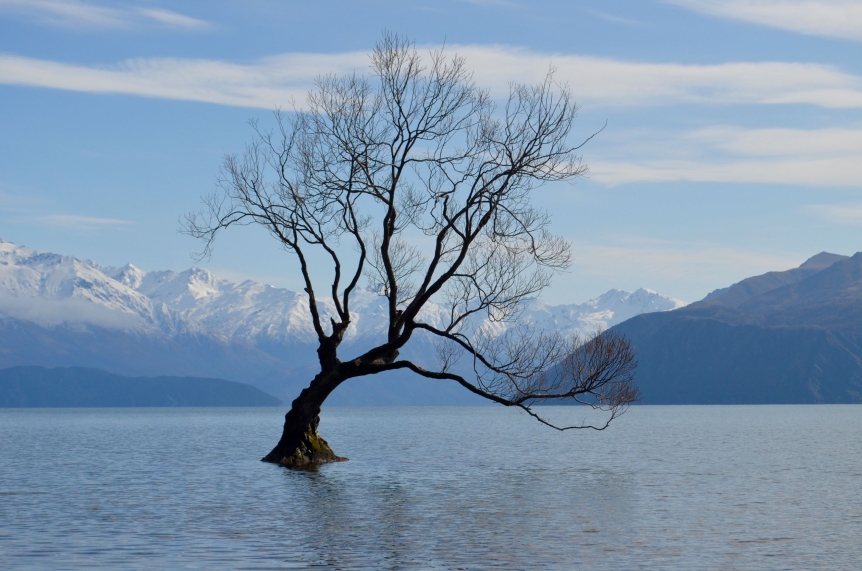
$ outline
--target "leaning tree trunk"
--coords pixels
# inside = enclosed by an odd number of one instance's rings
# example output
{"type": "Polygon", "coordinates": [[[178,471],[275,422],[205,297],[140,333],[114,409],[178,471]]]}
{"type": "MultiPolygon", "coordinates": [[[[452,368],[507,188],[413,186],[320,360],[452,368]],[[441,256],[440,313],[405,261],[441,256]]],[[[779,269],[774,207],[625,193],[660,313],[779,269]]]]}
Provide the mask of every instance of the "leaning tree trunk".
{"type": "Polygon", "coordinates": [[[305,468],[325,463],[343,461],[348,459],[336,455],[325,440],[318,435],[319,416],[322,404],[332,391],[344,380],[333,373],[320,372],[312,382],[293,402],[290,410],[286,415],[282,437],[275,447],[262,461],[279,464],[286,467],[305,468]]]}

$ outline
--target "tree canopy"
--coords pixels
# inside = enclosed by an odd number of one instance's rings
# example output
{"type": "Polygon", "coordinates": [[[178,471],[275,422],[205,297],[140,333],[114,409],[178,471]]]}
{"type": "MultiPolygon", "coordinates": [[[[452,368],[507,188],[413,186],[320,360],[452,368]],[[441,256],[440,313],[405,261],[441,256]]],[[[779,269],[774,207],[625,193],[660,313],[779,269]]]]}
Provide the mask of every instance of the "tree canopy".
{"type": "Polygon", "coordinates": [[[253,122],[255,137],[242,154],[225,157],[217,191],[204,199],[205,209],[185,218],[184,230],[203,240],[205,256],[222,230],[234,225],[260,224],[296,259],[308,295],[310,316],[318,340],[321,371],[288,411],[283,439],[266,460],[293,466],[338,459],[317,434],[320,405],[339,384],[354,377],[395,370],[406,370],[424,377],[454,381],[476,394],[503,405],[517,407],[550,425],[532,408],[538,401],[578,401],[609,413],[599,425],[555,426],[559,428],[603,428],[638,397],[633,382],[634,356],[626,340],[610,332],[573,340],[558,333],[537,331],[519,319],[527,301],[537,296],[571,261],[570,244],[550,231],[550,215],[533,204],[533,193],[545,182],[573,180],[587,172],[577,152],[584,142],[570,142],[577,109],[568,87],[555,84],[552,69],[538,85],[511,84],[506,102],[496,102],[487,91],[476,86],[462,58],[434,50],[425,61],[410,40],[386,33],[371,55],[370,75],[321,76],[303,107],[275,114],[275,129],[267,130],[253,122]],[[386,334],[375,347],[359,355],[342,356],[338,349],[351,323],[350,301],[363,281],[385,298],[388,313],[386,334]],[[398,357],[400,350],[419,334],[434,337],[437,350],[436,368],[398,357]],[[321,296],[331,297],[336,314],[326,323],[317,303],[321,296]],[[311,265],[327,259],[331,270],[324,284],[311,265]],[[422,317],[431,303],[443,307],[442,317],[432,320],[422,317]]]}

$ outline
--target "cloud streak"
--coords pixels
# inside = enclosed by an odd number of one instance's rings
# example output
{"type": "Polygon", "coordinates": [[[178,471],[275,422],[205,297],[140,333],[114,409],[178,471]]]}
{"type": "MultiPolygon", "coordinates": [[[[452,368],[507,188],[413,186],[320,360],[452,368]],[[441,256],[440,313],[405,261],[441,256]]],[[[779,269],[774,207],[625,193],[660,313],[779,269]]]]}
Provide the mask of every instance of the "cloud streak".
{"type": "Polygon", "coordinates": [[[80,216],[64,214],[55,214],[32,217],[32,221],[42,225],[48,226],[84,230],[90,230],[108,227],[120,227],[134,225],[134,221],[107,218],[80,216]]]}
{"type": "MultiPolygon", "coordinates": [[[[687,104],[738,105],[808,104],[829,108],[862,108],[862,78],[829,65],[779,62],[741,62],[712,65],[691,65],[635,62],[588,56],[539,53],[510,46],[448,46],[447,53],[464,56],[479,85],[489,88],[495,97],[505,97],[510,81],[534,83],[542,79],[552,64],[557,70],[556,79],[570,85],[579,103],[591,106],[637,107],[687,104]]],[[[0,83],[94,93],[121,94],[266,109],[288,106],[292,100],[301,105],[316,76],[330,73],[367,72],[369,64],[368,55],[362,51],[335,54],[289,53],[267,57],[248,63],[201,59],[167,58],[134,59],[103,66],[73,64],[8,54],[0,56],[0,83]]]]}
{"type": "Polygon", "coordinates": [[[34,297],[18,296],[0,293],[0,315],[6,315],[14,319],[33,322],[45,327],[55,327],[66,323],[79,325],[85,323],[109,329],[127,330],[140,328],[144,325],[143,320],[137,315],[111,309],[88,300],[75,298],[55,299],[47,299],[34,297]]]}
{"type": "Polygon", "coordinates": [[[120,29],[143,25],[159,25],[187,29],[202,29],[210,27],[210,23],[165,9],[136,7],[128,8],[111,8],[74,0],[0,0],[0,12],[19,14],[42,24],[66,27],[74,27],[120,29]]]}
{"type": "Polygon", "coordinates": [[[104,94],[119,94],[246,107],[271,109],[290,104],[291,100],[302,102],[315,77],[326,72],[345,73],[356,67],[366,67],[368,62],[367,54],[341,54],[336,56],[297,54],[287,54],[263,59],[246,65],[213,60],[169,58],[126,60],[113,66],[85,66],[0,54],[0,83],[104,94]]]}
{"type": "Polygon", "coordinates": [[[707,15],[749,22],[803,34],[862,41],[862,4],[857,0],[672,0],[663,0],[667,3],[690,9],[707,15]]]}
{"type": "Polygon", "coordinates": [[[623,160],[607,157],[590,163],[591,177],[601,183],[611,186],[635,182],[673,182],[677,181],[780,184],[819,187],[862,187],[862,129],[745,129],[721,126],[682,134],[657,134],[643,133],[628,135],[629,140],[639,141],[642,148],[649,149],[649,155],[633,146],[616,150],[617,157],[621,151],[627,158],[623,160]],[[630,158],[639,153],[641,158],[630,158]]]}
{"type": "Polygon", "coordinates": [[[832,222],[857,225],[862,223],[862,203],[855,203],[853,204],[823,204],[807,205],[806,210],[816,216],[832,222]]]}
{"type": "Polygon", "coordinates": [[[818,187],[862,187],[860,175],[860,158],[846,159],[779,160],[767,161],[659,161],[639,163],[594,162],[590,164],[591,177],[599,182],[611,186],[635,182],[709,182],[779,184],[818,187]]]}
{"type": "Polygon", "coordinates": [[[676,242],[651,239],[640,236],[618,236],[600,243],[579,242],[573,243],[574,264],[577,274],[604,278],[617,283],[634,282],[646,283],[648,287],[655,287],[648,281],[659,276],[661,280],[684,281],[712,289],[718,284],[728,285],[743,278],[773,270],[783,270],[798,266],[804,260],[761,252],[746,250],[715,243],[676,242]]]}
{"type": "Polygon", "coordinates": [[[632,19],[626,18],[602,11],[590,9],[585,9],[586,12],[596,17],[609,22],[631,26],[642,26],[643,23],[632,19]]]}

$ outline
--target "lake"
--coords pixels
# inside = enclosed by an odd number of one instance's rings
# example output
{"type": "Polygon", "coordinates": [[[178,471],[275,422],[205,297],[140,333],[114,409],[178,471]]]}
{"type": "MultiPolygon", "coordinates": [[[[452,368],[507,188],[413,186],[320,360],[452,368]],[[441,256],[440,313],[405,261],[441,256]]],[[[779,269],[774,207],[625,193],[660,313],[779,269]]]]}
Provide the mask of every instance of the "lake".
{"type": "MultiPolygon", "coordinates": [[[[721,569],[862,569],[862,406],[845,406],[637,406],[604,431],[557,432],[518,412],[499,407],[327,408],[322,415],[321,432],[337,453],[351,459],[310,472],[288,470],[258,461],[278,439],[284,409],[0,409],[0,569],[448,569],[721,569]]],[[[580,418],[586,413],[581,407],[542,407],[553,419],[580,418]]]]}

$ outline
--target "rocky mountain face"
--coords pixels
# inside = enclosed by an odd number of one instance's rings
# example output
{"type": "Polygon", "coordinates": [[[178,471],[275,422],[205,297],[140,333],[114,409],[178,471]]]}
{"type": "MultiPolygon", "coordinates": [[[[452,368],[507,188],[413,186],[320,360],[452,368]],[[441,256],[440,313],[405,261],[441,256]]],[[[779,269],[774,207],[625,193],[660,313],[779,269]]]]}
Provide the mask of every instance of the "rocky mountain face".
{"type": "Polygon", "coordinates": [[[794,269],[752,277],[710,295],[701,301],[671,313],[637,316],[614,327],[630,338],[638,355],[639,365],[637,377],[645,403],[862,403],[862,252],[850,257],[821,253],[794,269]]]}
{"type": "MultiPolygon", "coordinates": [[[[250,383],[289,402],[316,372],[315,340],[306,295],[252,281],[237,284],[217,277],[203,268],[192,268],[182,272],[141,270],[130,264],[117,268],[43,252],[0,241],[0,368],[22,365],[95,367],[122,374],[143,375],[190,375],[216,377],[250,383]]],[[[521,319],[547,330],[587,334],[602,330],[641,313],[672,310],[686,305],[682,302],[643,288],[632,293],[614,290],[581,305],[549,305],[536,300],[527,307],[521,319]]],[[[452,383],[401,382],[402,373],[378,379],[355,379],[338,389],[331,399],[337,403],[456,403],[471,398],[452,383]]],[[[359,290],[351,301],[352,324],[342,347],[346,355],[367,349],[384,337],[386,308],[382,298],[370,290],[359,290]]],[[[430,366],[435,362],[433,342],[420,335],[403,350],[404,356],[430,366]]],[[[443,322],[443,308],[431,304],[420,317],[433,325],[443,322]]],[[[322,299],[318,306],[326,321],[335,312],[331,299],[322,299]]]]}

